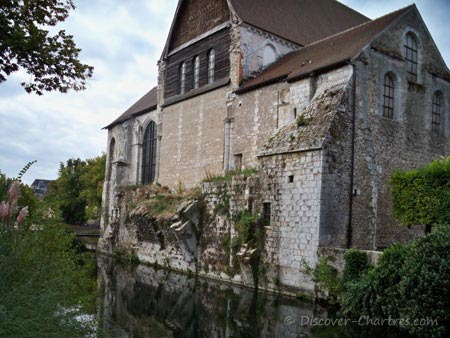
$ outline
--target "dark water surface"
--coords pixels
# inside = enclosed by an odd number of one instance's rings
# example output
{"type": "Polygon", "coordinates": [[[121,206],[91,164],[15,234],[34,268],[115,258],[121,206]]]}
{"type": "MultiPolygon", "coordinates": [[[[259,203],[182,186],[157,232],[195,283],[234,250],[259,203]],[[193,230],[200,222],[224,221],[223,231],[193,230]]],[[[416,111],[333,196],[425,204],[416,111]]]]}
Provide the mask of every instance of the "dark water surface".
{"type": "Polygon", "coordinates": [[[101,257],[98,260],[101,303],[99,314],[103,326],[113,337],[156,338],[176,337],[191,338],[295,338],[303,337],[326,338],[405,338],[409,336],[393,328],[368,326],[349,322],[344,326],[342,317],[340,323],[330,321],[340,319],[336,314],[321,307],[294,299],[251,290],[209,280],[191,278],[187,276],[161,269],[156,270],[150,267],[142,265],[133,267],[120,264],[109,258],[101,257]],[[306,325],[313,319],[320,325],[306,325]]]}

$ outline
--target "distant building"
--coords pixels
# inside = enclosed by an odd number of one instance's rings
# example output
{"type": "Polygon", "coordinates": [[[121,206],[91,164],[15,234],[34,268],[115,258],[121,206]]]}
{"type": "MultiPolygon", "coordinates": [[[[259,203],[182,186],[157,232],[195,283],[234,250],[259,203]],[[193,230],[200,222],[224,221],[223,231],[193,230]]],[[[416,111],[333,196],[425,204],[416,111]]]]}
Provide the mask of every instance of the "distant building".
{"type": "Polygon", "coordinates": [[[51,180],[35,179],[31,186],[31,188],[35,195],[41,198],[46,195],[48,191],[49,185],[52,181],[51,180]]]}

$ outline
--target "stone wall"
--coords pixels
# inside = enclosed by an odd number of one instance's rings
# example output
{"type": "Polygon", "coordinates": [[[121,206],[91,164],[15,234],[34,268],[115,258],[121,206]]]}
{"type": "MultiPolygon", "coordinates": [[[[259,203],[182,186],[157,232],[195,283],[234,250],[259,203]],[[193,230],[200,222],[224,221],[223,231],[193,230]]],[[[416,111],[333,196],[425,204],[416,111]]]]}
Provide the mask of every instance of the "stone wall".
{"type": "Polygon", "coordinates": [[[390,177],[397,170],[409,170],[424,166],[433,160],[450,155],[449,122],[450,83],[439,74],[445,73],[445,66],[426,28],[415,11],[410,11],[383,34],[368,48],[364,51],[363,58],[357,64],[357,88],[355,158],[355,189],[353,223],[354,236],[353,243],[356,247],[372,250],[385,247],[394,242],[409,240],[423,234],[423,227],[415,227],[409,228],[399,225],[392,215],[392,207],[390,177]],[[419,40],[419,66],[417,83],[407,82],[404,55],[404,37],[407,32],[413,32],[419,40]],[[393,121],[382,116],[383,89],[384,77],[388,71],[395,77],[395,115],[393,121]],[[431,131],[431,105],[433,93],[440,89],[445,97],[442,119],[442,130],[438,133],[431,131]]]}
{"type": "Polygon", "coordinates": [[[224,145],[225,141],[224,126],[224,121],[227,116],[227,107],[226,100],[228,87],[224,87],[199,96],[194,97],[176,104],[163,108],[161,113],[162,119],[162,132],[158,182],[164,185],[175,186],[179,181],[188,186],[192,186],[201,181],[207,172],[216,173],[222,173],[224,165],[224,145]]]}

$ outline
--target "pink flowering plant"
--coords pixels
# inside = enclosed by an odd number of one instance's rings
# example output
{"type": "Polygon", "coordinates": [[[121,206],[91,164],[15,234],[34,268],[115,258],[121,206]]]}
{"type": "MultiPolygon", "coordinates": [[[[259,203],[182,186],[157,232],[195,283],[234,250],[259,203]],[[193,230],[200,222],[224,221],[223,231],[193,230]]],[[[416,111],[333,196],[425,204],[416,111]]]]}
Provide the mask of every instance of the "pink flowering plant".
{"type": "Polygon", "coordinates": [[[13,181],[8,192],[8,200],[0,202],[0,217],[3,231],[8,231],[16,227],[19,229],[21,224],[25,219],[28,213],[28,205],[21,208],[18,207],[18,203],[20,194],[20,181],[13,181]]]}

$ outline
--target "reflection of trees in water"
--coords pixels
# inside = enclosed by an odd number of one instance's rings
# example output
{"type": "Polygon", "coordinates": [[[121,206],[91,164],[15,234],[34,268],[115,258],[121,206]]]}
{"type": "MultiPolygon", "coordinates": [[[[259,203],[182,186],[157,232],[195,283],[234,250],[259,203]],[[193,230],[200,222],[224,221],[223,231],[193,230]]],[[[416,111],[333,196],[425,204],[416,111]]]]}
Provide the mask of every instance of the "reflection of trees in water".
{"type": "Polygon", "coordinates": [[[112,337],[135,338],[235,338],[336,337],[342,338],[377,337],[398,338],[402,336],[395,330],[390,332],[386,330],[360,327],[319,327],[312,329],[300,325],[301,316],[327,317],[328,313],[319,307],[292,299],[227,285],[214,281],[198,280],[160,269],[156,270],[146,266],[140,266],[133,268],[115,264],[109,259],[99,258],[99,277],[102,299],[99,316],[104,322],[104,327],[112,332],[112,337]],[[284,320],[288,317],[295,319],[293,323],[286,324],[284,320]]]}

